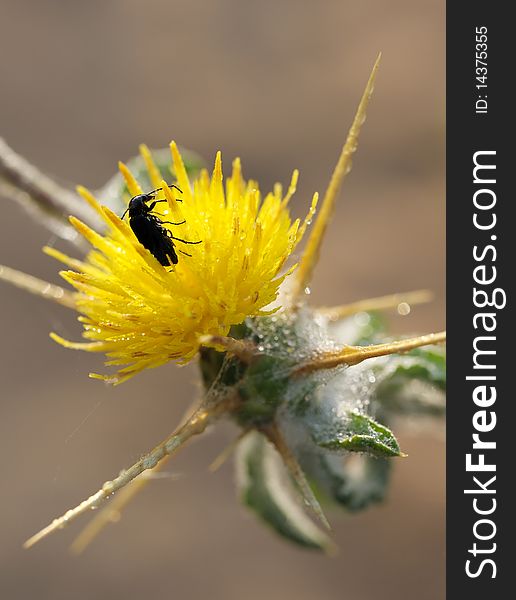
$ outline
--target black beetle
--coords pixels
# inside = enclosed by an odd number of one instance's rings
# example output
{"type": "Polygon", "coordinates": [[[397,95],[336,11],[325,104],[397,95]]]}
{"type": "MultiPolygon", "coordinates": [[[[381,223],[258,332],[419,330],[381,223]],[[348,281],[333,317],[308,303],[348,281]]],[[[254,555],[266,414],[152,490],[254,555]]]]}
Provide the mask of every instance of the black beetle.
{"type": "MultiPolygon", "coordinates": [[[[158,188],[148,193],[134,196],[130,201],[128,207],[121,217],[123,219],[129,212],[129,225],[140,243],[153,254],[156,259],[165,267],[178,264],[178,258],[173,240],[187,244],[198,244],[202,241],[193,242],[174,237],[170,231],[162,226],[163,224],[178,225],[184,224],[186,221],[176,223],[162,220],[152,213],[156,204],[168,200],[155,200],[155,194],[163,188],[158,188]],[[152,200],[150,205],[145,204],[152,200]]],[[[180,188],[173,184],[168,187],[174,188],[181,192],[180,188]]],[[[183,254],[191,257],[191,255],[179,250],[183,254]]]]}

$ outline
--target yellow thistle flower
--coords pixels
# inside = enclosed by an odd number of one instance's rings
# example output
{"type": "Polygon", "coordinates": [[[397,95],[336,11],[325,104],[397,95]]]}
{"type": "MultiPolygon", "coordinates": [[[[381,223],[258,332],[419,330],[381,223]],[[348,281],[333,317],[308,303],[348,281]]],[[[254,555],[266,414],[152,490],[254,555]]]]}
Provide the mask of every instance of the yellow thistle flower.
{"type": "MultiPolygon", "coordinates": [[[[171,148],[173,165],[182,194],[174,191],[162,180],[147,148],[142,145],[141,150],[153,187],[162,189],[156,194],[156,200],[165,200],[166,210],[153,210],[165,222],[185,223],[179,226],[164,223],[163,227],[176,237],[202,243],[189,246],[187,257],[180,254],[178,264],[166,269],[137,239],[130,226],[108,208],[100,205],[91,193],[81,187],[77,191],[98,213],[108,228],[102,236],[74,217],[69,218],[74,227],[94,248],[83,262],[71,258],[52,248],[45,248],[45,252],[63,262],[74,270],[61,272],[62,277],[76,289],[75,302],[84,329],[83,336],[88,342],[70,342],[53,333],[52,338],[65,347],[105,353],[109,358],[107,365],[125,365],[115,376],[91,375],[117,384],[147,368],[159,366],[171,360],[185,363],[194,357],[199,347],[199,337],[205,335],[226,336],[231,326],[241,323],[248,316],[264,314],[264,309],[273,302],[286,275],[281,273],[282,267],[302,237],[316,207],[317,193],[313,198],[309,213],[303,223],[291,220],[288,203],[296,188],[298,173],[294,172],[286,196],[279,184],[262,199],[257,182],[243,180],[239,158],[233,162],[232,174],[224,186],[220,152],[216,157],[212,177],[204,169],[196,181],[190,182],[177,146],[172,141],[171,148]]],[[[131,196],[145,193],[126,166],[119,164],[131,196]]],[[[181,252],[181,242],[176,242],[177,251],[181,252]]]]}
{"type": "MultiPolygon", "coordinates": [[[[165,209],[153,212],[175,239],[177,253],[184,249],[178,239],[201,243],[187,246],[176,265],[165,267],[139,242],[130,225],[80,187],[79,193],[107,226],[101,235],[73,216],[72,225],[94,248],[82,262],[47,247],[46,252],[73,269],[61,274],[76,290],[74,293],[0,265],[0,278],[80,312],[86,342],[72,343],[52,334],[53,339],[67,347],[106,353],[109,359],[106,364],[121,367],[114,376],[92,376],[118,383],[149,367],[156,367],[171,360],[184,363],[194,357],[202,344],[201,364],[207,395],[178,428],[127,469],[25,542],[26,548],[100,505],[116,492],[126,488],[96,516],[75,543],[76,552],[84,548],[106,524],[113,521],[134,495],[149,481],[143,475],[162,466],[190,438],[201,433],[218,418],[230,414],[242,429],[238,442],[247,436],[245,481],[248,504],[283,536],[312,547],[329,548],[326,536],[314,533],[314,524],[306,525],[295,502],[289,505],[284,489],[271,484],[273,478],[264,475],[270,456],[264,443],[266,438],[275,447],[306,505],[325,527],[329,525],[300,463],[297,446],[301,439],[308,457],[307,465],[321,465],[325,453],[364,453],[374,461],[403,455],[392,432],[364,409],[377,389],[375,377],[368,378],[370,395],[361,396],[364,386],[353,379],[354,368],[361,362],[445,342],[445,331],[397,341],[351,346],[330,326],[355,313],[417,303],[430,299],[426,291],[396,294],[336,307],[308,308],[304,291],[310,283],[339,190],[350,169],[380,60],[377,59],[322,202],[322,207],[312,229],[298,268],[282,289],[282,316],[267,317],[277,306],[275,303],[282,283],[295,268],[282,272],[285,263],[299,242],[316,210],[316,194],[305,221],[291,221],[287,204],[295,191],[298,174],[295,171],[285,196],[279,183],[262,199],[256,183],[243,180],[238,158],[224,187],[220,152],[211,179],[205,170],[191,183],[175,143],[170,144],[177,185],[183,191],[176,193],[163,180],[146,146],[140,148],[156,198],[165,209]],[[229,337],[231,326],[243,323],[247,317],[265,317],[247,321],[247,332],[229,337]],[[267,344],[257,345],[252,328],[261,322],[267,344]],[[339,398],[343,386],[362,389],[339,398]],[[306,438],[291,439],[292,432],[306,432],[306,438]]],[[[440,362],[436,358],[421,369],[426,383],[442,384],[440,362]]],[[[144,191],[125,165],[119,165],[131,198],[144,191]]],[[[347,472],[318,470],[316,482],[332,481],[347,472]]]]}

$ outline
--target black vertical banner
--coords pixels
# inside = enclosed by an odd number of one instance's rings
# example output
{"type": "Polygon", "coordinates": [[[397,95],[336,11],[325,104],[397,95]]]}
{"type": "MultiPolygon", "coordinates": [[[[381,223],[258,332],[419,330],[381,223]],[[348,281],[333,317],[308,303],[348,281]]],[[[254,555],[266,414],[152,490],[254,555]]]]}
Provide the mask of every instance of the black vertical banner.
{"type": "Polygon", "coordinates": [[[447,496],[447,598],[471,600],[516,597],[513,581],[516,574],[514,539],[515,498],[508,490],[515,478],[515,455],[516,427],[513,417],[516,400],[516,342],[516,328],[514,324],[514,279],[516,275],[516,233],[511,208],[516,206],[515,192],[510,184],[516,176],[515,120],[516,100],[514,95],[516,31],[506,3],[467,1],[447,3],[447,213],[448,345],[447,496]]]}

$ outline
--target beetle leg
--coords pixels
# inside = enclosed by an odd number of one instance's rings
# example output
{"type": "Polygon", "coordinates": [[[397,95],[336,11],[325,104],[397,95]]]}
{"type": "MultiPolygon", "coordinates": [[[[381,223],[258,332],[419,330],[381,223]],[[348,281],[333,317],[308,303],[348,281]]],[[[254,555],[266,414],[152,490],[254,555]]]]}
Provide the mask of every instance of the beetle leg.
{"type": "Polygon", "coordinates": [[[166,200],[155,200],[150,204],[148,208],[149,208],[149,212],[151,212],[157,203],[166,202],[168,201],[166,200]]]}

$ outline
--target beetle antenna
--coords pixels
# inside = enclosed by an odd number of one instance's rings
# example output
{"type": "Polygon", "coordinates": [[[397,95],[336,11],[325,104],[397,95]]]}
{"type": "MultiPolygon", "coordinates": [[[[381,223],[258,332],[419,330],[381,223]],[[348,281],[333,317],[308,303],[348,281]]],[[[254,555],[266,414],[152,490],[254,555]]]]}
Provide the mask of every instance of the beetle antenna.
{"type": "MultiPolygon", "coordinates": [[[[173,184],[167,184],[169,188],[173,188],[177,189],[180,193],[184,193],[182,191],[177,185],[173,184]]],[[[150,195],[155,193],[156,192],[161,191],[164,189],[161,187],[159,188],[157,188],[147,193],[149,194],[146,195],[150,195]]]]}
{"type": "Polygon", "coordinates": [[[121,220],[123,220],[126,214],[129,210],[129,206],[124,212],[121,218],[121,220]]]}

